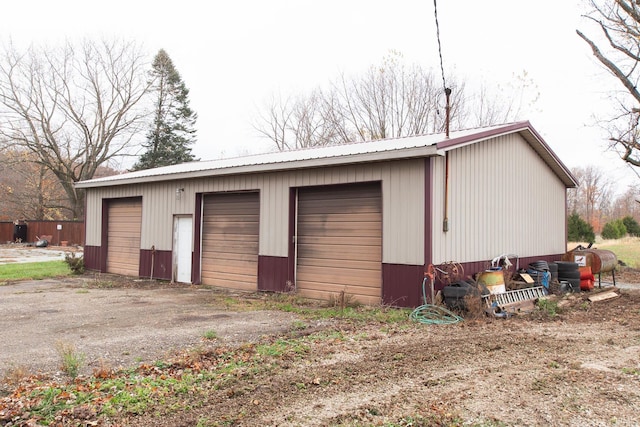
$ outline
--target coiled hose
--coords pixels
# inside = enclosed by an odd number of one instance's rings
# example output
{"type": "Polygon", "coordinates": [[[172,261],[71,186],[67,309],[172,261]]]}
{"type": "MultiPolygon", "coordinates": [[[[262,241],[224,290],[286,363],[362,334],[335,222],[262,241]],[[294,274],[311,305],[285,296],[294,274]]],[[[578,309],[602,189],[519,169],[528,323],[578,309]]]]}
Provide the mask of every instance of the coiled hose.
{"type": "Polygon", "coordinates": [[[427,304],[426,293],[426,283],[430,276],[425,276],[422,285],[422,295],[424,304],[414,309],[410,315],[410,319],[417,322],[425,324],[434,324],[438,325],[447,324],[454,324],[464,320],[463,318],[443,307],[431,304],[427,304]]]}

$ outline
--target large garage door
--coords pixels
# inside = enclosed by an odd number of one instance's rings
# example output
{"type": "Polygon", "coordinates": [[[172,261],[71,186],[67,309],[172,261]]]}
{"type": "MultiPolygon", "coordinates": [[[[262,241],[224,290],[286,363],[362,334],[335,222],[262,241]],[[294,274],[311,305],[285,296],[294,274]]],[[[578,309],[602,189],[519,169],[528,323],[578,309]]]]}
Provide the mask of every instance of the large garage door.
{"type": "Polygon", "coordinates": [[[258,247],[259,227],[259,193],[237,193],[204,195],[202,238],[202,284],[246,290],[257,290],[258,247]]]}
{"type": "Polygon", "coordinates": [[[301,295],[311,298],[324,299],[339,297],[342,292],[366,304],[378,304],[381,300],[381,259],[382,253],[381,192],[379,183],[304,189],[298,190],[298,225],[297,268],[296,285],[301,295]]]}
{"type": "Polygon", "coordinates": [[[107,272],[111,273],[134,276],[139,276],[139,269],[141,234],[142,202],[141,198],[132,199],[110,200],[108,207],[108,227],[107,272]]]}

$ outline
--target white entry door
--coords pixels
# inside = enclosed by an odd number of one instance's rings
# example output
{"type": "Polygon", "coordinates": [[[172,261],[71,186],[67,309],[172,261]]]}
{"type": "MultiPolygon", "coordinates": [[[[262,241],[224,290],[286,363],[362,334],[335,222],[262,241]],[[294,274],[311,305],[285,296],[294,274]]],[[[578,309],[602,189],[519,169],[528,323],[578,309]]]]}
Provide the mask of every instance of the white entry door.
{"type": "Polygon", "coordinates": [[[182,283],[191,283],[192,263],[192,241],[193,237],[192,220],[191,216],[176,216],[174,219],[174,233],[173,256],[173,280],[182,283]]]}

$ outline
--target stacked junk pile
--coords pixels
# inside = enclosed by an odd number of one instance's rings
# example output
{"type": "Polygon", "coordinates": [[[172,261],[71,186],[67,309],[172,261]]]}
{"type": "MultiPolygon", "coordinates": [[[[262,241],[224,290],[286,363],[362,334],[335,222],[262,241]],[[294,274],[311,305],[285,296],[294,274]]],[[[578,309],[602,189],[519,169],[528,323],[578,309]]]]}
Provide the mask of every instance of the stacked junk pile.
{"type": "Polygon", "coordinates": [[[615,287],[615,268],[617,264],[617,258],[614,252],[579,246],[563,255],[561,260],[550,262],[542,260],[533,262],[522,269],[519,265],[519,257],[515,255],[501,255],[493,259],[489,268],[476,274],[474,278],[463,280],[456,279],[446,284],[442,290],[443,301],[449,309],[460,311],[469,311],[471,302],[480,300],[482,309],[488,314],[495,317],[508,317],[513,314],[533,311],[537,300],[551,294],[560,294],[593,290],[597,282],[598,287],[602,286],[601,274],[610,272],[615,287]],[[514,267],[512,260],[516,263],[514,267]]]}

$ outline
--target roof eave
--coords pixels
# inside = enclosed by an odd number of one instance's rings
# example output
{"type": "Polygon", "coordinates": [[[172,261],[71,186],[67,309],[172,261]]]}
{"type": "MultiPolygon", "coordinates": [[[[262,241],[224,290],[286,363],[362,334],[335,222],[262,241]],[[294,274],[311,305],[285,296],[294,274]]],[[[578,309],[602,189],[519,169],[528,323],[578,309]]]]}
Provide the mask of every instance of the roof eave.
{"type": "Polygon", "coordinates": [[[439,155],[436,145],[432,145],[392,150],[341,156],[308,159],[283,162],[265,163],[214,169],[206,169],[195,171],[174,173],[133,178],[128,178],[93,181],[82,181],[75,184],[76,188],[81,189],[121,185],[138,184],[153,182],[190,179],[238,174],[261,173],[330,166],[335,166],[374,162],[415,158],[439,155]]]}
{"type": "Polygon", "coordinates": [[[576,188],[578,184],[577,180],[566,166],[555,154],[537,131],[533,127],[529,121],[521,121],[505,126],[470,135],[445,140],[437,144],[437,148],[439,152],[444,152],[488,139],[513,133],[520,133],[523,137],[549,166],[562,181],[566,188],[576,188]]]}

